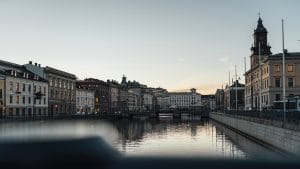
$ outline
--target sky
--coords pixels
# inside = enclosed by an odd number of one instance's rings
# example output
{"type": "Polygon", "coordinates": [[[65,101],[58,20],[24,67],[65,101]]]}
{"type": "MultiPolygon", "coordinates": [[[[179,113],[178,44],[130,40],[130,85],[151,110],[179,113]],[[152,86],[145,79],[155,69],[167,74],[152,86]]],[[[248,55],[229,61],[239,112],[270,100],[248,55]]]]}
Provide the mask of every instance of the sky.
{"type": "Polygon", "coordinates": [[[234,65],[237,65],[238,75],[243,83],[244,58],[247,58],[247,70],[249,65],[250,48],[253,42],[252,34],[257,22],[259,12],[268,31],[268,39],[273,53],[278,53],[282,51],[281,36],[281,19],[285,19],[285,46],[290,52],[300,51],[300,0],[295,0],[0,0],[0,59],[25,65],[29,61],[37,62],[43,66],[51,66],[74,74],[80,79],[91,77],[103,80],[112,79],[120,81],[124,74],[130,80],[135,80],[152,87],[162,87],[172,91],[186,90],[195,87],[201,94],[214,94],[216,89],[226,85],[229,80],[228,75],[230,71],[232,79],[234,72],[234,65]]]}

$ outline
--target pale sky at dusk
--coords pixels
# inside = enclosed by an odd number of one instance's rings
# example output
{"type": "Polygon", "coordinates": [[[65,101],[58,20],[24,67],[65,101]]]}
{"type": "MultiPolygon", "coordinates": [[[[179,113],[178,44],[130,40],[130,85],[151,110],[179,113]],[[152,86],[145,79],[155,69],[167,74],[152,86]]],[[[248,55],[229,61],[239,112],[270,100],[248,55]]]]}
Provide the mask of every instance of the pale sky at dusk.
{"type": "Polygon", "coordinates": [[[30,60],[75,74],[80,79],[91,77],[102,79],[114,79],[120,81],[123,74],[130,80],[135,80],[152,87],[162,87],[171,91],[176,90],[188,89],[195,86],[201,94],[214,93],[217,88],[221,88],[222,83],[228,83],[228,71],[234,72],[234,65],[237,64],[239,76],[243,79],[244,65],[243,61],[245,56],[249,59],[253,31],[256,26],[259,12],[268,31],[268,39],[273,53],[281,52],[281,18],[285,19],[286,41],[286,48],[290,51],[300,51],[300,0],[179,0],[74,0],[0,0],[0,59],[21,64],[25,64],[30,60]]]}

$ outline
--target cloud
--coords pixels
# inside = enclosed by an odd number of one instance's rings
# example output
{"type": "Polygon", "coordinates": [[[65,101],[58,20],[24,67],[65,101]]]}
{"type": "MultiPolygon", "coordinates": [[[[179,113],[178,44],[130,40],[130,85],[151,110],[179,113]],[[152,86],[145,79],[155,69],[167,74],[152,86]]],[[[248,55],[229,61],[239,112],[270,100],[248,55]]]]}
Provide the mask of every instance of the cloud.
{"type": "Polygon", "coordinates": [[[177,58],[177,60],[176,58],[177,62],[184,62],[186,60],[183,58],[177,58]]]}
{"type": "Polygon", "coordinates": [[[230,59],[228,56],[224,56],[226,57],[222,57],[217,60],[220,62],[225,63],[229,63],[230,59]]]}

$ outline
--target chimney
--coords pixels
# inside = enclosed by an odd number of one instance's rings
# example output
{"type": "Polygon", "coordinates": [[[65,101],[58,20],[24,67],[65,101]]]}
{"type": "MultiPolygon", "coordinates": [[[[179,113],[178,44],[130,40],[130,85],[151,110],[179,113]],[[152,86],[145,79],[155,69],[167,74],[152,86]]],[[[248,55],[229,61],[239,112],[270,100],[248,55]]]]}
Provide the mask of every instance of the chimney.
{"type": "Polygon", "coordinates": [[[29,61],[29,64],[32,64],[32,61],[29,61]]]}
{"type": "Polygon", "coordinates": [[[37,66],[37,63],[35,63],[35,66],[37,66]]]}
{"type": "Polygon", "coordinates": [[[41,67],[41,64],[38,64],[38,67],[41,67]]]}

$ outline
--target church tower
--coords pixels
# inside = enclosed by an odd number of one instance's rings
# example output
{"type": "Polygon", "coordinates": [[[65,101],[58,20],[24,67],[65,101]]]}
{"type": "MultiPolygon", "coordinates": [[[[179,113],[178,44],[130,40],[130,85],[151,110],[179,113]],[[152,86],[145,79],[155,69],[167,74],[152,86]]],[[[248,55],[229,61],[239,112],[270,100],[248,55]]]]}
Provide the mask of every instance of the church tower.
{"type": "Polygon", "coordinates": [[[251,48],[251,53],[252,51],[251,58],[251,67],[254,67],[258,65],[259,59],[259,43],[260,45],[260,50],[261,58],[263,59],[264,57],[272,54],[270,50],[271,48],[268,43],[267,39],[267,35],[268,33],[262,22],[262,20],[260,16],[257,23],[257,28],[255,29],[253,34],[254,42],[251,48]]]}

